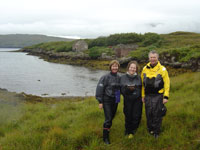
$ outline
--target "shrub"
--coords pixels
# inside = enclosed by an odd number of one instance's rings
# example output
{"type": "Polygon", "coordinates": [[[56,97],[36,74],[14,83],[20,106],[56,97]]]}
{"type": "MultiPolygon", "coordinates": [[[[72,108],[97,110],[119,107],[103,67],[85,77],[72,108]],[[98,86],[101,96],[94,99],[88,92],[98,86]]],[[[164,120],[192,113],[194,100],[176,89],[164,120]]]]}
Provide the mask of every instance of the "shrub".
{"type": "Polygon", "coordinates": [[[193,58],[200,58],[200,45],[197,44],[197,45],[183,47],[177,48],[171,48],[163,50],[162,53],[166,53],[166,52],[174,56],[176,56],[177,60],[181,62],[186,62],[192,59],[193,58]]]}
{"type": "Polygon", "coordinates": [[[89,56],[93,59],[95,59],[101,56],[103,52],[104,53],[107,53],[105,54],[110,55],[114,54],[114,52],[111,48],[101,47],[92,47],[91,49],[90,47],[88,54],[89,52],[89,56]]]}
{"type": "Polygon", "coordinates": [[[88,47],[91,48],[97,46],[106,46],[107,44],[107,38],[105,37],[100,37],[96,39],[90,41],[88,47]]]}
{"type": "Polygon", "coordinates": [[[156,48],[156,46],[152,45],[147,47],[142,47],[134,51],[130,52],[130,56],[138,60],[147,60],[148,59],[148,55],[151,50],[155,50],[156,48]]]}
{"type": "Polygon", "coordinates": [[[107,39],[107,45],[111,45],[111,46],[119,44],[128,44],[140,42],[142,41],[143,37],[141,34],[133,33],[124,33],[120,34],[116,34],[110,35],[107,39]]]}
{"type": "Polygon", "coordinates": [[[160,35],[159,35],[155,33],[145,33],[144,36],[143,46],[148,46],[153,44],[158,47],[161,45],[162,41],[160,35]]]}
{"type": "Polygon", "coordinates": [[[107,37],[100,37],[96,39],[91,40],[87,43],[89,43],[89,48],[91,48],[97,46],[113,46],[119,44],[129,44],[133,43],[142,42],[143,38],[143,35],[135,33],[122,33],[120,34],[114,34],[107,37]]]}

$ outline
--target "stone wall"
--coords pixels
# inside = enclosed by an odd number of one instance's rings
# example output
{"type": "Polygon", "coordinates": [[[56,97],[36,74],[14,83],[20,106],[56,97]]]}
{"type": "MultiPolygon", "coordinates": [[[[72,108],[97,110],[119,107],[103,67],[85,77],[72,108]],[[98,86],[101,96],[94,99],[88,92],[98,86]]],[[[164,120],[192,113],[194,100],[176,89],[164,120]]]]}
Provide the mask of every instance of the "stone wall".
{"type": "Polygon", "coordinates": [[[72,50],[76,52],[81,52],[88,49],[88,44],[83,40],[79,40],[75,42],[72,47],[72,50]]]}
{"type": "Polygon", "coordinates": [[[184,62],[179,62],[177,59],[178,56],[167,53],[162,53],[164,54],[161,54],[159,59],[162,64],[170,66],[174,68],[183,68],[190,69],[194,71],[200,71],[200,58],[195,58],[188,60],[190,61],[184,62]]]}
{"type": "MultiPolygon", "coordinates": [[[[195,58],[188,60],[190,61],[184,62],[179,62],[177,59],[178,56],[167,53],[162,53],[161,55],[160,53],[159,60],[162,65],[169,66],[173,68],[179,68],[188,69],[193,71],[197,71],[200,72],[200,58],[195,58]]],[[[131,60],[135,60],[140,64],[145,64],[149,62],[149,61],[147,58],[146,60],[142,59],[143,60],[129,57],[125,57],[123,58],[118,59],[121,65],[122,66],[126,66],[131,60]]]]}
{"type": "Polygon", "coordinates": [[[138,45],[134,44],[130,44],[126,45],[122,44],[120,44],[116,46],[112,49],[116,52],[115,53],[116,57],[120,58],[121,57],[126,57],[129,53],[129,52],[137,49],[138,47],[138,45]]]}

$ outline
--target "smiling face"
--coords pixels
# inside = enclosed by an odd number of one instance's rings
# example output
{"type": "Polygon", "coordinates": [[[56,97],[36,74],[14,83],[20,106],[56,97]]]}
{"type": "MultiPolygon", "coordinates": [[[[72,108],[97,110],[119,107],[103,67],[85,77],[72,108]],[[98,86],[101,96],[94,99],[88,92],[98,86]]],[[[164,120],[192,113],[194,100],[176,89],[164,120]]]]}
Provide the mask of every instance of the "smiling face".
{"type": "Polygon", "coordinates": [[[151,65],[155,66],[158,62],[158,54],[154,53],[150,53],[149,56],[149,60],[151,65]]]}
{"type": "Polygon", "coordinates": [[[114,63],[111,67],[111,72],[113,73],[117,73],[119,68],[119,67],[117,63],[114,63]]]}
{"type": "Polygon", "coordinates": [[[128,73],[131,75],[134,75],[136,73],[137,69],[136,64],[132,63],[129,67],[128,69],[128,73]]]}

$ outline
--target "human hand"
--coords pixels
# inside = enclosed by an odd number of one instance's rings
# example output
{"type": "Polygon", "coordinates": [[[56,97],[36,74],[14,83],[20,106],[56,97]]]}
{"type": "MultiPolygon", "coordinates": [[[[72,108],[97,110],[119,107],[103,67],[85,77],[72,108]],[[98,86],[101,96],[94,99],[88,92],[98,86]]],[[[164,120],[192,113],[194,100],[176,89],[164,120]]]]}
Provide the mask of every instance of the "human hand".
{"type": "Polygon", "coordinates": [[[129,89],[132,93],[134,91],[135,87],[133,86],[128,86],[129,89]]]}
{"type": "Polygon", "coordinates": [[[103,108],[103,104],[101,102],[99,105],[99,109],[102,109],[103,108]]]}
{"type": "Polygon", "coordinates": [[[145,102],[144,97],[143,96],[142,101],[144,104],[145,102]]]}
{"type": "Polygon", "coordinates": [[[163,99],[163,104],[167,103],[168,101],[168,99],[163,99]]]}

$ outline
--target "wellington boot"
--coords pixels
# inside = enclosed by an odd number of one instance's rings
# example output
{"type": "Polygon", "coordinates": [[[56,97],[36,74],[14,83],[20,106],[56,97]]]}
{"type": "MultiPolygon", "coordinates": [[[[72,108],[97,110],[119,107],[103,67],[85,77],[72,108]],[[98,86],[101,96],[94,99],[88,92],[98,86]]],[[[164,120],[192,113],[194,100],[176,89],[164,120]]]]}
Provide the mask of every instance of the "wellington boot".
{"type": "Polygon", "coordinates": [[[110,144],[109,135],[109,130],[108,129],[104,129],[103,132],[103,140],[105,144],[110,144]]]}
{"type": "Polygon", "coordinates": [[[107,138],[105,139],[104,140],[105,145],[106,144],[110,144],[110,142],[108,138],[107,138]]]}
{"type": "Polygon", "coordinates": [[[157,134],[152,135],[156,138],[154,139],[158,139],[159,137],[159,135],[157,134]]]}

